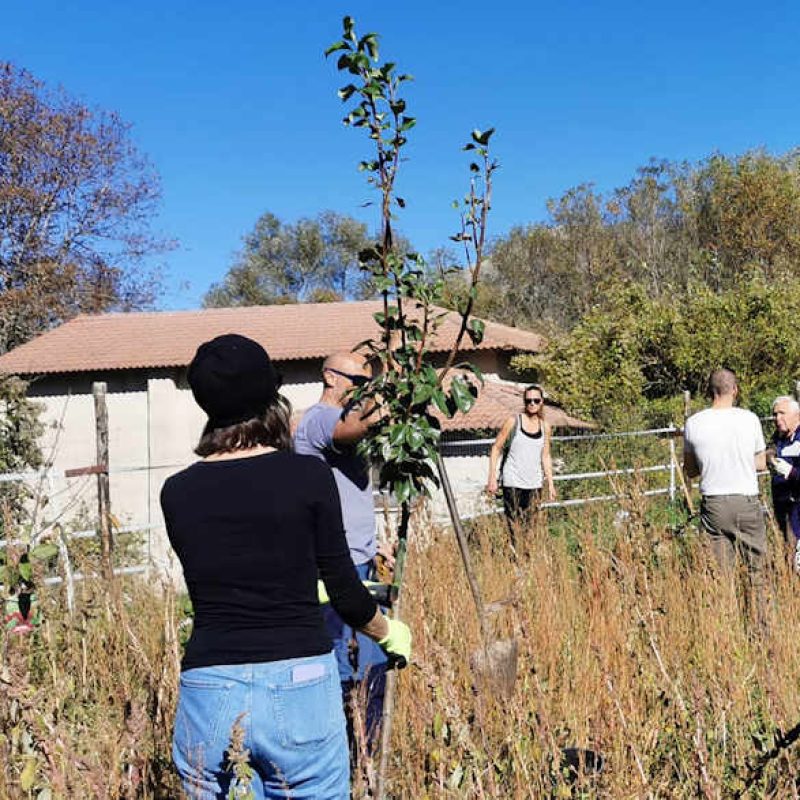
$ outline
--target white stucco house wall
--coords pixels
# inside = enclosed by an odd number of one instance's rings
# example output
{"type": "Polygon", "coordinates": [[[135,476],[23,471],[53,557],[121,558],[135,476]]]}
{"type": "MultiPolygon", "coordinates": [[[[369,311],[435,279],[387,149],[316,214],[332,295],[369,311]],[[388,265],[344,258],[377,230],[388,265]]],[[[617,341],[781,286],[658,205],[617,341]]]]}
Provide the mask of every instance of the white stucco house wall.
{"type": "MultiPolygon", "coordinates": [[[[76,513],[83,507],[90,515],[96,504],[94,477],[65,478],[64,471],[96,464],[96,446],[92,383],[106,382],[109,424],[110,484],[112,511],[122,526],[149,526],[149,560],[158,570],[172,570],[170,551],[162,525],[158,494],[166,477],[194,460],[193,450],[205,420],[186,383],[186,369],[198,345],[222,333],[237,332],[259,341],[269,352],[283,378],[282,391],[297,413],[315,403],[321,392],[320,372],[323,358],[334,351],[347,350],[380,333],[372,315],[383,306],[378,300],[171,312],[122,313],[80,316],[1,356],[0,373],[15,374],[29,381],[29,396],[41,404],[45,431],[41,443],[48,467],[48,490],[52,495],[47,512],[52,519],[63,512],[76,513]]],[[[508,361],[518,352],[539,352],[545,343],[538,334],[486,321],[485,339],[477,348],[467,343],[462,356],[481,368],[487,381],[473,412],[442,424],[448,436],[495,431],[509,414],[519,410],[519,385],[513,382],[508,361]]],[[[474,503],[486,478],[486,453],[447,458],[452,481],[467,510],[474,503]]],[[[433,349],[443,360],[459,319],[453,314],[445,320],[433,349]]],[[[561,424],[577,424],[564,416],[561,424]]]]}

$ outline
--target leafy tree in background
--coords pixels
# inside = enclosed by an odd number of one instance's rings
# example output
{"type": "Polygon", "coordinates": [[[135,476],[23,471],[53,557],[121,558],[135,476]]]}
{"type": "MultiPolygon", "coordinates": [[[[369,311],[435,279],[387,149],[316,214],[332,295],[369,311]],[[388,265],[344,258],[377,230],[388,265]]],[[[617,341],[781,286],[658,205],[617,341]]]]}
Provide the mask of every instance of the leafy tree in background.
{"type": "Polygon", "coordinates": [[[713,157],[703,164],[695,176],[695,212],[699,247],[711,257],[712,268],[707,270],[703,276],[706,282],[718,289],[726,288],[740,274],[752,275],[759,274],[770,280],[789,273],[796,278],[800,276],[800,150],[794,150],[783,156],[773,157],[762,151],[749,152],[737,158],[713,157]]]}
{"type": "Polygon", "coordinates": [[[571,409],[611,425],[629,420],[636,409],[644,421],[661,422],[678,418],[682,391],[689,389],[696,398],[704,395],[709,371],[723,365],[736,371],[745,402],[765,414],[773,397],[790,391],[800,373],[800,339],[796,335],[796,321],[800,316],[800,296],[790,278],[769,284],[760,276],[753,276],[720,293],[705,284],[692,283],[685,299],[678,304],[668,297],[652,298],[642,285],[610,281],[603,285],[606,302],[587,313],[569,334],[552,340],[545,354],[516,357],[515,364],[520,370],[529,371],[548,386],[555,398],[571,409]]]}
{"type": "Polygon", "coordinates": [[[676,289],[683,295],[690,280],[695,276],[691,267],[698,259],[699,245],[696,240],[696,224],[690,211],[693,201],[691,170],[686,164],[677,164],[664,161],[652,161],[649,165],[639,168],[629,184],[615,191],[607,203],[610,233],[614,243],[613,257],[618,266],[618,273],[641,285],[652,298],[674,293],[676,289]]]}
{"type": "Polygon", "coordinates": [[[553,332],[571,327],[590,309],[596,299],[598,283],[619,271],[611,215],[602,196],[596,193],[590,184],[583,184],[570,190],[557,200],[548,201],[550,223],[515,228],[506,236],[494,241],[491,254],[491,267],[487,274],[480,305],[480,312],[504,322],[547,332],[553,332]]]}
{"type": "Polygon", "coordinates": [[[715,155],[696,164],[653,161],[640,169],[627,185],[603,196],[586,183],[549,202],[547,222],[515,228],[492,244],[490,268],[477,302],[480,312],[499,320],[552,333],[568,331],[595,307],[607,308],[606,282],[611,279],[633,282],[653,298],[684,299],[699,285],[723,292],[734,288],[742,279],[761,278],[767,281],[800,276],[800,154],[797,150],[779,157],[757,150],[733,157],[715,155]]]}
{"type": "Polygon", "coordinates": [[[116,114],[93,110],[58,90],[50,91],[26,71],[9,63],[0,63],[0,352],[4,352],[48,328],[82,312],[140,308],[152,304],[159,286],[155,275],[143,267],[145,258],[166,249],[170,244],[153,234],[150,225],[160,196],[158,177],[130,142],[129,128],[116,114]]]}
{"type": "Polygon", "coordinates": [[[542,333],[556,333],[573,325],[588,307],[591,287],[577,285],[571,266],[562,255],[562,243],[554,230],[542,223],[525,227],[515,227],[507,234],[494,241],[483,284],[479,289],[477,304],[478,314],[518,327],[531,328],[542,333]],[[565,282],[569,282],[571,291],[567,290],[565,282]]]}
{"type": "Polygon", "coordinates": [[[41,431],[40,426],[35,420],[35,403],[27,398],[25,390],[26,383],[12,376],[2,375],[0,379],[0,431],[0,473],[20,470],[28,466],[40,466],[41,458],[36,442],[37,437],[41,431]]]}
{"type": "MultiPolygon", "coordinates": [[[[145,258],[168,248],[171,244],[153,234],[150,226],[160,195],[157,176],[131,143],[128,126],[115,114],[91,109],[60,90],[49,90],[28,72],[9,63],[0,63],[0,354],[81,312],[139,308],[151,305],[160,286],[156,275],[144,267],[145,258]]],[[[24,382],[4,377],[0,381],[0,472],[36,467],[42,462],[37,443],[38,426],[35,406],[26,400],[24,382]]],[[[17,484],[7,484],[0,495],[4,521],[18,519],[19,504],[24,494],[17,484]]]]}
{"type": "Polygon", "coordinates": [[[203,301],[205,307],[247,306],[304,301],[320,302],[350,299],[369,293],[357,256],[369,244],[366,225],[352,218],[326,210],[313,219],[302,219],[294,224],[286,224],[268,211],[260,217],[252,230],[244,239],[244,246],[221,283],[212,286],[203,301]]]}
{"type": "MultiPolygon", "coordinates": [[[[24,471],[42,466],[42,455],[37,443],[41,431],[37,406],[26,397],[26,383],[11,376],[0,376],[0,473],[24,471]]],[[[24,517],[23,505],[29,494],[24,485],[18,482],[0,483],[0,539],[5,538],[7,524],[17,525],[24,517]]]]}

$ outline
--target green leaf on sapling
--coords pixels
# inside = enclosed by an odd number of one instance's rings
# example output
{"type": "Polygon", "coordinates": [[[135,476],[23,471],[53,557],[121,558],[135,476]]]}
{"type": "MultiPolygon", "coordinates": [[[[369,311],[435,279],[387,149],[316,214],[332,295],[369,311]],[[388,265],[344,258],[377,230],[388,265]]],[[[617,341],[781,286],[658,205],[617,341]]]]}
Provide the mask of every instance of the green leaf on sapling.
{"type": "Polygon", "coordinates": [[[349,49],[348,43],[344,41],[339,41],[328,47],[324,52],[324,56],[327,57],[333,53],[337,51],[345,49],[349,49]]]}
{"type": "Polygon", "coordinates": [[[469,321],[466,331],[475,347],[483,341],[485,330],[485,323],[481,320],[477,319],[473,319],[469,321]]]}
{"type": "Polygon", "coordinates": [[[29,552],[29,558],[35,560],[46,560],[58,554],[59,550],[56,544],[50,543],[44,543],[36,546],[29,552]]]}

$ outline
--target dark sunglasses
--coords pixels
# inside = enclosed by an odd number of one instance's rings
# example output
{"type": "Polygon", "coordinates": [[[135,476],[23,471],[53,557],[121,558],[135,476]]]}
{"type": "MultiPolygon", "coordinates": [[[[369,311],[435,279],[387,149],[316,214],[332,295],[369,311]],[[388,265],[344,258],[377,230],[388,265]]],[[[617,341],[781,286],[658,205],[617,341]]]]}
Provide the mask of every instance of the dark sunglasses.
{"type": "Polygon", "coordinates": [[[370,379],[366,376],[362,374],[350,374],[331,367],[326,367],[327,371],[332,372],[348,379],[356,386],[364,386],[370,379]]]}
{"type": "Polygon", "coordinates": [[[524,400],[525,404],[538,405],[542,403],[544,399],[540,398],[525,398],[524,400]]]}

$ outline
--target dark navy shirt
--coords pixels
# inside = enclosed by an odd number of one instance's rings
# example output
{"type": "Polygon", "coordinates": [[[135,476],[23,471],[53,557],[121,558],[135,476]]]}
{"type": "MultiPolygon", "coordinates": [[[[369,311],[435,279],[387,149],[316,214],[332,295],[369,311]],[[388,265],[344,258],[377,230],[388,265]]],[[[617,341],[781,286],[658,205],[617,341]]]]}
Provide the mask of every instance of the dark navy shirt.
{"type": "Polygon", "coordinates": [[[791,437],[782,437],[776,432],[773,437],[773,442],[776,452],[776,456],[788,462],[793,468],[787,479],[777,474],[772,474],[772,488],[773,500],[780,502],[800,500],[800,426],[791,437]]]}

